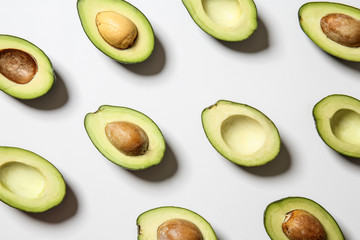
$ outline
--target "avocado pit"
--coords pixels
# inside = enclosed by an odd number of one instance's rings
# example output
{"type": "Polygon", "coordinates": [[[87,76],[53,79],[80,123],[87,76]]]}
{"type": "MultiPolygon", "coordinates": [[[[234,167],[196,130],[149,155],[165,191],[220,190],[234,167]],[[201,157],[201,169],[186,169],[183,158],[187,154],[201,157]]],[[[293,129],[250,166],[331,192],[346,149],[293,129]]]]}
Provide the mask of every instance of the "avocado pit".
{"type": "Polygon", "coordinates": [[[326,240],[327,238],[325,230],[323,226],[319,220],[314,216],[310,213],[304,210],[298,209],[289,212],[285,216],[285,218],[282,224],[282,228],[284,233],[288,238],[290,240],[301,240],[305,239],[310,240],[326,240]]]}
{"type": "Polygon", "coordinates": [[[11,81],[18,84],[25,84],[30,82],[34,77],[38,71],[38,67],[36,62],[33,57],[29,54],[21,50],[15,49],[2,49],[0,52],[0,73],[5,77],[11,81]]]}
{"type": "Polygon", "coordinates": [[[138,33],[137,28],[133,21],[121,14],[113,11],[105,11],[99,12],[96,16],[96,25],[99,32],[103,39],[109,44],[114,47],[118,49],[122,49],[122,50],[130,48],[134,43],[137,37],[138,33]]]}
{"type": "Polygon", "coordinates": [[[157,230],[157,240],[201,240],[203,239],[202,234],[198,227],[193,223],[187,220],[183,219],[171,219],[166,221],[159,226],[157,230]]]}
{"type": "Polygon", "coordinates": [[[360,47],[360,20],[354,18],[345,14],[337,13],[331,13],[321,18],[320,23],[321,28],[325,35],[330,39],[341,45],[349,47],[360,47]]]}
{"type": "Polygon", "coordinates": [[[105,132],[108,139],[114,147],[124,154],[130,156],[139,156],[145,154],[148,149],[149,139],[146,133],[142,128],[135,124],[130,122],[124,121],[115,121],[108,123],[105,127],[105,132]]]}

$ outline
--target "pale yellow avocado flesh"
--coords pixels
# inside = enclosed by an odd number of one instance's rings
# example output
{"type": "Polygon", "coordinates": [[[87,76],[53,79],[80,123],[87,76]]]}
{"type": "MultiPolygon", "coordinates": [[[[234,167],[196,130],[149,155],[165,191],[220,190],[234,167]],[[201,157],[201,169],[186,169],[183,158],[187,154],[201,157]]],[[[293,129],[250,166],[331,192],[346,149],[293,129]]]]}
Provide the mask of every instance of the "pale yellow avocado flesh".
{"type": "Polygon", "coordinates": [[[0,200],[13,207],[24,211],[33,212],[43,212],[61,203],[65,195],[66,190],[66,186],[62,176],[58,170],[49,162],[35,153],[20,148],[8,147],[0,147],[0,200]]]}
{"type": "Polygon", "coordinates": [[[257,12],[255,4],[252,0],[183,0],[183,3],[196,24],[202,29],[210,35],[221,40],[228,41],[241,41],[248,38],[257,28],[257,12]]]}
{"type": "Polygon", "coordinates": [[[205,109],[202,114],[202,121],[204,130],[209,141],[218,152],[226,158],[237,164],[247,166],[255,166],[262,165],[272,160],[278,155],[280,148],[280,137],[276,127],[271,120],[259,111],[247,105],[223,100],[220,100],[215,104],[205,109]]]}
{"type": "Polygon", "coordinates": [[[348,156],[360,158],[360,101],[352,97],[346,95],[334,94],[335,95],[330,95],[324,98],[315,105],[313,110],[313,114],[317,130],[322,139],[329,147],[342,154],[348,156]]]}

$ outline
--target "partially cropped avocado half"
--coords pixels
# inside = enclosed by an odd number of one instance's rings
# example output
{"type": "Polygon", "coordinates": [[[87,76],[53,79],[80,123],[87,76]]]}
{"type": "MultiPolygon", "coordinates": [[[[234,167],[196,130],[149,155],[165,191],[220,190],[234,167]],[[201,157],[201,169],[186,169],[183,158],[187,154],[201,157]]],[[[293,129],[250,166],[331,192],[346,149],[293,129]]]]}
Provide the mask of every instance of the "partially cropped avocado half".
{"type": "Polygon", "coordinates": [[[181,0],[195,23],[203,30],[210,35],[220,40],[233,42],[245,40],[250,37],[257,28],[257,11],[255,3],[251,0],[226,0],[228,1],[220,0],[181,0]]]}
{"type": "Polygon", "coordinates": [[[217,103],[204,109],[202,113],[202,122],[205,133],[212,146],[222,155],[229,160],[239,165],[246,166],[258,166],[263,165],[272,160],[277,156],[280,150],[281,140],[277,129],[273,122],[268,117],[258,110],[250,106],[244,104],[223,100],[219,100],[217,103]]]}
{"type": "Polygon", "coordinates": [[[159,128],[149,117],[142,113],[133,109],[115,106],[103,105],[96,112],[86,114],[84,123],[87,133],[95,147],[109,160],[125,168],[133,170],[141,170],[159,164],[162,160],[166,147],[164,138],[159,128]]]}
{"type": "Polygon", "coordinates": [[[344,155],[357,158],[360,158],[360,101],[357,99],[346,95],[334,94],[326,97],[319,101],[313,108],[313,115],[316,125],[317,130],[320,136],[327,145],[336,151],[344,155]]]}
{"type": "Polygon", "coordinates": [[[138,234],[138,240],[185,240],[216,240],[217,238],[213,229],[209,223],[202,217],[198,214],[190,210],[184,208],[169,206],[161,207],[149,210],[143,213],[137,218],[138,234]]]}
{"type": "Polygon", "coordinates": [[[267,233],[272,240],[292,240],[305,239],[328,240],[343,240],[344,238],[343,234],[339,226],[332,216],[321,206],[312,200],[302,197],[288,197],[275,201],[268,205],[264,213],[264,225],[267,233]]]}
{"type": "Polygon", "coordinates": [[[355,8],[347,5],[331,2],[310,2],[301,6],[298,13],[300,25],[302,29],[313,42],[326,52],[341,59],[358,62],[360,61],[360,9],[355,8]]]}
{"type": "Polygon", "coordinates": [[[50,61],[43,51],[33,44],[26,40],[15,36],[7,35],[0,35],[0,90],[16,98],[23,99],[32,99],[37,98],[47,93],[53,85],[55,81],[55,77],[51,62],[50,61]]]}
{"type": "Polygon", "coordinates": [[[138,9],[124,0],[78,0],[77,7],[82,26],[86,34],[93,44],[101,51],[108,56],[122,63],[137,63],[145,61],[151,54],[153,52],[155,39],[152,27],[145,15],[138,9]]]}
{"type": "Polygon", "coordinates": [[[65,196],[66,186],[62,176],[58,170],[48,161],[35,153],[19,148],[2,146],[0,149],[0,200],[13,207],[28,212],[43,212],[60,204],[65,196]]]}

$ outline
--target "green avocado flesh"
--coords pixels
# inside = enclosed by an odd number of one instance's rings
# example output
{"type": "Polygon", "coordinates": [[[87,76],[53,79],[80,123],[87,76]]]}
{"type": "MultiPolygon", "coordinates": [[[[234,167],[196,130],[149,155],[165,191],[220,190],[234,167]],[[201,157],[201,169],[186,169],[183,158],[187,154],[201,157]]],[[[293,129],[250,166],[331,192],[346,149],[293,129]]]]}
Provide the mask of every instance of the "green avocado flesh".
{"type": "Polygon", "coordinates": [[[162,161],[166,147],[164,138],[160,130],[154,122],[144,114],[130,108],[114,106],[104,105],[99,107],[99,108],[96,112],[86,114],[84,123],[87,133],[92,142],[99,151],[108,159],[116,164],[128,169],[135,170],[145,169],[158,164],[162,161]],[[129,156],[118,149],[109,139],[106,133],[106,126],[113,122],[129,122],[138,126],[145,131],[148,138],[148,146],[145,152],[141,155],[129,156]]]}
{"type": "Polygon", "coordinates": [[[306,198],[300,197],[288,197],[271,203],[267,207],[264,213],[264,225],[267,233],[271,239],[276,240],[290,240],[284,233],[282,229],[282,224],[285,218],[286,214],[294,210],[305,210],[319,220],[325,230],[326,234],[326,240],[343,240],[344,238],[342,232],[337,223],[331,215],[321,206],[317,203],[312,200],[306,198]]]}
{"type": "Polygon", "coordinates": [[[28,212],[43,212],[61,203],[65,195],[66,190],[66,186],[62,176],[58,170],[49,162],[40,156],[27,150],[13,147],[0,147],[0,200],[13,207],[28,212]]]}
{"type": "MultiPolygon", "coordinates": [[[[138,9],[134,6],[127,2],[122,0],[78,0],[77,5],[78,12],[83,29],[90,40],[98,49],[111,58],[122,63],[137,63],[145,61],[151,54],[154,48],[155,39],[152,27],[145,15],[138,9]],[[111,45],[103,38],[98,29],[96,19],[98,13],[108,11],[114,12],[124,16],[134,23],[137,29],[137,36],[132,46],[126,49],[119,49],[111,45]]],[[[122,31],[122,26],[113,25],[113,29],[118,29],[115,31],[122,31]]],[[[115,23],[109,22],[110,25],[115,23]]]]}
{"type": "Polygon", "coordinates": [[[251,36],[257,27],[257,11],[255,3],[251,0],[182,0],[183,3],[190,15],[197,25],[207,33],[212,36],[220,40],[227,41],[241,41],[246,39],[251,36]]]}
{"type": "Polygon", "coordinates": [[[327,145],[336,151],[344,155],[352,157],[360,158],[360,101],[352,97],[346,95],[334,94],[335,95],[330,95],[324,98],[315,105],[313,109],[313,115],[318,133],[327,145]]]}
{"type": "MultiPolygon", "coordinates": [[[[137,218],[138,234],[138,240],[156,240],[160,239],[157,236],[159,227],[165,222],[169,220],[176,219],[185,220],[190,222],[194,224],[200,232],[203,240],[216,240],[217,238],[215,233],[213,229],[209,223],[202,217],[196,213],[190,210],[184,208],[169,206],[161,207],[149,210],[143,213],[137,218]]],[[[174,239],[199,239],[197,238],[184,238],[184,236],[178,236],[174,239]]],[[[175,232],[178,234],[180,232],[175,232]]]]}
{"type": "Polygon", "coordinates": [[[326,52],[332,55],[345,60],[359,62],[360,60],[360,33],[359,35],[360,27],[360,9],[355,8],[350,6],[337,3],[327,2],[310,2],[301,6],[298,13],[300,25],[305,34],[317,45],[326,52]],[[330,16],[332,14],[341,14],[342,17],[347,16],[352,18],[353,20],[351,24],[343,18],[332,18],[332,20],[326,21],[328,27],[324,29],[332,29],[330,34],[326,34],[321,26],[321,21],[326,19],[326,16],[330,16]],[[332,35],[341,36],[348,41],[352,38],[352,44],[347,46],[341,41],[340,41],[332,35]]]}
{"type": "Polygon", "coordinates": [[[202,122],[205,133],[212,146],[222,155],[227,159],[239,165],[246,166],[257,166],[262,165],[274,159],[279,154],[281,142],[277,128],[269,118],[256,109],[244,104],[223,100],[219,100],[216,104],[204,109],[202,113],[202,122]]]}
{"type": "Polygon", "coordinates": [[[0,90],[1,90],[11,96],[21,99],[32,99],[37,98],[47,93],[53,85],[55,81],[55,77],[51,62],[50,61],[43,51],[33,44],[21,38],[8,35],[0,35],[0,90]]]}

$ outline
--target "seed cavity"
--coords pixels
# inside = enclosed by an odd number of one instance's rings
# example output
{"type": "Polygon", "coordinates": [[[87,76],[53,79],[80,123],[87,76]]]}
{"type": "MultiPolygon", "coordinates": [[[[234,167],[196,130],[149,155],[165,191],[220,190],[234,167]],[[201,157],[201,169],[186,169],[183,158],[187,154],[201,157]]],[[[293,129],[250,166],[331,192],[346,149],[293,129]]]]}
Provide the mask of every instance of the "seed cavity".
{"type": "Polygon", "coordinates": [[[347,15],[338,13],[333,13],[325,16],[320,20],[320,25],[322,30],[327,37],[335,42],[344,46],[351,47],[360,47],[360,20],[359,20],[347,15]]]}
{"type": "Polygon", "coordinates": [[[114,47],[118,49],[127,49],[131,47],[134,43],[137,37],[138,33],[136,25],[130,19],[123,15],[119,13],[111,11],[105,11],[103,12],[99,12],[96,17],[96,24],[99,32],[103,39],[109,44],[114,47]]]}
{"type": "Polygon", "coordinates": [[[298,210],[294,210],[286,214],[285,218],[282,224],[282,228],[284,233],[288,238],[290,240],[326,240],[327,238],[325,230],[323,226],[319,220],[314,216],[310,213],[304,210],[298,210]]]}
{"type": "Polygon", "coordinates": [[[174,218],[176,219],[171,219],[166,221],[159,226],[157,230],[157,240],[202,240],[203,238],[202,234],[199,228],[193,223],[187,220],[183,219],[178,219],[174,218]]]}
{"type": "Polygon", "coordinates": [[[137,156],[145,154],[148,149],[149,144],[149,140],[147,134],[142,128],[135,124],[130,122],[122,121],[115,121],[108,123],[105,127],[105,132],[108,139],[114,147],[124,154],[130,156],[137,156]]]}
{"type": "Polygon", "coordinates": [[[18,84],[25,84],[30,82],[34,77],[38,71],[38,67],[36,62],[33,57],[29,54],[21,50],[17,49],[2,49],[0,52],[0,73],[5,77],[11,81],[18,84]]]}

